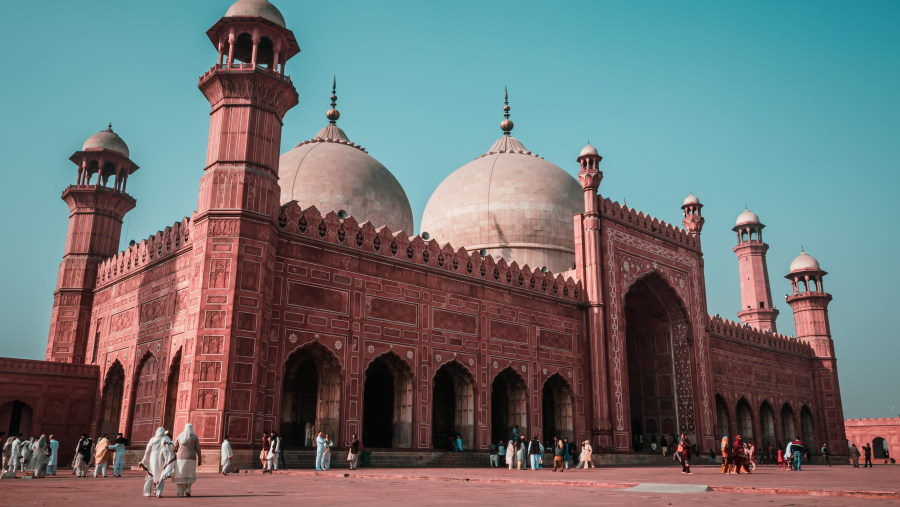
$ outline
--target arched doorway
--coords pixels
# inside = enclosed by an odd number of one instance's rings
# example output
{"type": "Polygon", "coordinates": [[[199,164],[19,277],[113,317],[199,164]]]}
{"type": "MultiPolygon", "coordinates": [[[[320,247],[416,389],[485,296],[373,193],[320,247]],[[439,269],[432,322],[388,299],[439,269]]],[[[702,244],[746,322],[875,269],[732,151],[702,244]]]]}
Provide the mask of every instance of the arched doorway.
{"type": "Polygon", "coordinates": [[[492,383],[491,408],[491,437],[493,442],[506,441],[511,438],[513,426],[518,426],[518,434],[528,436],[526,403],[527,399],[526,385],[524,379],[512,369],[508,367],[496,375],[492,383]]]}
{"type": "Polygon", "coordinates": [[[782,436],[785,441],[778,446],[783,447],[788,442],[795,440],[798,436],[795,430],[794,419],[794,413],[791,407],[788,403],[785,403],[781,410],[782,436]]]}
{"type": "Polygon", "coordinates": [[[124,369],[120,362],[116,360],[109,369],[104,384],[102,395],[102,402],[100,428],[99,435],[108,434],[112,439],[119,430],[123,397],[125,374],[124,369]]]}
{"type": "Polygon", "coordinates": [[[30,436],[32,432],[33,416],[32,408],[26,403],[19,400],[15,400],[0,406],[0,430],[6,431],[8,436],[14,436],[21,432],[25,436],[30,436]]]}
{"type": "Polygon", "coordinates": [[[885,459],[889,458],[888,443],[883,437],[875,437],[872,442],[872,450],[874,459],[885,459]]]}
{"type": "Polygon", "coordinates": [[[574,442],[574,431],[573,398],[570,386],[560,374],[554,374],[545,381],[542,391],[542,419],[543,433],[542,437],[544,442],[552,441],[553,437],[568,438],[570,443],[574,442]]]}
{"type": "Polygon", "coordinates": [[[737,425],[738,434],[742,436],[742,441],[747,442],[752,442],[754,437],[752,424],[753,418],[752,411],[750,406],[746,399],[741,398],[736,405],[737,425]]]}
{"type": "Polygon", "coordinates": [[[409,448],[411,444],[413,389],[412,375],[407,364],[392,352],[390,352],[373,360],[366,371],[363,398],[363,435],[362,444],[369,448],[409,448]]]}
{"type": "Polygon", "coordinates": [[[726,403],[722,396],[717,393],[715,397],[716,407],[716,411],[718,432],[717,437],[719,438],[729,436],[730,432],[730,423],[728,411],[726,403]]]}
{"type": "Polygon", "coordinates": [[[173,435],[177,434],[174,425],[175,414],[177,406],[177,399],[180,380],[181,360],[181,349],[179,349],[173,359],[169,370],[166,394],[164,422],[162,426],[171,431],[173,435]]]}
{"type": "Polygon", "coordinates": [[[313,436],[318,430],[328,434],[332,441],[339,442],[340,416],[342,386],[340,364],[333,354],[320,344],[314,342],[300,348],[290,355],[285,364],[285,373],[282,385],[280,433],[285,445],[296,447],[304,446],[306,425],[310,422],[314,427],[313,436]]]}
{"type": "Polygon", "coordinates": [[[817,449],[812,412],[805,404],[801,409],[801,429],[802,441],[805,446],[810,449],[817,449]]]}
{"type": "Polygon", "coordinates": [[[132,397],[132,412],[131,439],[134,444],[142,444],[148,442],[154,433],[161,420],[159,411],[161,403],[158,396],[159,388],[163,380],[159,379],[158,362],[153,354],[147,353],[139,364],[134,385],[134,393],[132,397]]]}
{"type": "Polygon", "coordinates": [[[768,449],[768,445],[776,445],[776,440],[775,425],[774,412],[769,403],[764,401],[760,407],[760,417],[762,444],[764,449],[768,449]]]}
{"type": "Polygon", "coordinates": [[[641,437],[646,445],[653,437],[646,432],[650,418],[660,422],[668,418],[676,422],[675,433],[686,433],[695,439],[692,347],[688,322],[682,305],[677,295],[655,271],[634,282],[625,295],[625,324],[629,403],[632,425],[632,441],[638,449],[641,437]],[[639,427],[641,433],[635,434],[639,427]]]}
{"type": "Polygon", "coordinates": [[[474,381],[470,373],[458,361],[452,361],[439,368],[435,374],[433,382],[432,413],[432,446],[437,449],[447,449],[451,438],[458,432],[461,436],[463,449],[471,449],[474,445],[474,381]]]}

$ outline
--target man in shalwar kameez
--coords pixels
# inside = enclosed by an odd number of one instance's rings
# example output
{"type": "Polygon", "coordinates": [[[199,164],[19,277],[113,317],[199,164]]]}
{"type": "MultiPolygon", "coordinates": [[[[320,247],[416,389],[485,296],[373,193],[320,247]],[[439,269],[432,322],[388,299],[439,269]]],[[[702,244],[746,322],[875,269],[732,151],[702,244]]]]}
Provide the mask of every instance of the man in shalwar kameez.
{"type": "Polygon", "coordinates": [[[8,444],[10,446],[6,449],[9,453],[7,467],[8,471],[14,474],[17,470],[22,468],[20,458],[22,442],[22,434],[20,433],[15,437],[13,441],[8,444]]]}
{"type": "Polygon", "coordinates": [[[175,455],[176,459],[173,474],[173,481],[177,487],[177,497],[185,496],[190,497],[192,484],[196,481],[196,469],[201,463],[201,451],[198,437],[194,432],[192,424],[188,423],[181,434],[177,438],[175,446],[175,455]]]}
{"type": "Polygon", "coordinates": [[[47,469],[48,474],[54,476],[56,475],[58,460],[58,455],[59,441],[55,439],[55,435],[50,435],[49,447],[50,455],[48,464],[47,469]]]}
{"type": "Polygon", "coordinates": [[[89,467],[93,445],[92,440],[88,437],[87,433],[83,433],[79,441],[76,446],[76,451],[74,465],[74,473],[79,477],[86,477],[89,467]]]}
{"type": "Polygon", "coordinates": [[[148,443],[142,460],[140,464],[148,474],[145,481],[143,493],[147,498],[154,493],[157,497],[161,497],[166,476],[166,469],[170,461],[174,459],[170,448],[167,444],[168,438],[165,434],[165,428],[159,427],[156,431],[154,436],[148,443]]]}
{"type": "Polygon", "coordinates": [[[319,431],[316,437],[316,453],[315,470],[319,471],[323,470],[322,465],[322,461],[325,449],[325,439],[324,439],[321,431],[319,431]]]}
{"type": "Polygon", "coordinates": [[[106,472],[108,467],[110,452],[109,448],[110,446],[108,435],[104,434],[100,439],[95,447],[94,451],[95,467],[93,476],[96,477],[102,472],[102,476],[106,478],[106,472]]]}
{"type": "Polygon", "coordinates": [[[222,467],[220,472],[224,475],[228,475],[228,469],[231,463],[231,460],[233,456],[233,451],[231,445],[229,441],[229,436],[225,435],[222,443],[221,450],[221,457],[220,462],[222,467]]]}

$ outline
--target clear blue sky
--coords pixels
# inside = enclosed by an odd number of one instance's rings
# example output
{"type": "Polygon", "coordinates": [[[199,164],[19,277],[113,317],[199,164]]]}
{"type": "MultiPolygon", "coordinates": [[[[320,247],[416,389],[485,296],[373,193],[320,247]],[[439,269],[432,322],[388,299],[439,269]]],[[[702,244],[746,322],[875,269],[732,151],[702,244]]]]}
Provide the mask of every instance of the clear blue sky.
{"type": "MultiPolygon", "coordinates": [[[[733,222],[746,203],[764,220],[768,260],[780,332],[793,333],[792,314],[782,298],[789,286],[782,277],[802,244],[830,273],[824,285],[834,296],[830,311],[846,417],[875,417],[900,415],[900,337],[891,320],[896,304],[898,239],[895,195],[900,188],[900,2],[836,2],[307,2],[276,0],[303,51],[286,66],[302,98],[299,106],[286,115],[282,150],[311,137],[324,125],[332,76],[337,75],[341,127],[395,174],[409,195],[417,225],[431,191],[452,171],[487,150],[500,133],[503,86],[508,84],[515,134],[527,147],[574,174],[578,152],[589,139],[604,155],[602,193],[669,222],[680,223],[680,204],[690,190],[701,198],[707,222],[703,233],[709,312],[735,319],[740,302],[733,222]]],[[[43,358],[53,293],[67,228],[67,208],[59,193],[76,179],[76,167],[66,159],[91,135],[112,122],[141,168],[127,183],[139,206],[127,216],[122,242],[145,237],[194,211],[208,133],[208,104],[196,87],[198,77],[215,62],[216,52],[204,33],[228,8],[230,0],[129,2],[118,0],[54,1],[5,4],[0,24],[7,47],[0,84],[3,239],[0,249],[0,356],[43,358]]]]}

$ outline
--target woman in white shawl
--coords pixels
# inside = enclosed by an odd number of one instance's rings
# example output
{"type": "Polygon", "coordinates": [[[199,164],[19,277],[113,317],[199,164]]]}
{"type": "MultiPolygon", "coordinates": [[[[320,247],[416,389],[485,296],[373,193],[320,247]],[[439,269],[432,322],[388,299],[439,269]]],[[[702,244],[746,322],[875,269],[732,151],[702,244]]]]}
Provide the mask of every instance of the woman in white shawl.
{"type": "Polygon", "coordinates": [[[515,449],[513,441],[509,440],[506,447],[506,451],[505,460],[508,467],[511,471],[515,466],[515,449]]]}
{"type": "Polygon", "coordinates": [[[44,470],[48,456],[48,447],[47,440],[45,435],[41,435],[38,441],[33,445],[30,463],[28,463],[28,469],[34,471],[34,477],[44,477],[44,470]]]}
{"type": "Polygon", "coordinates": [[[196,481],[196,469],[201,463],[201,451],[198,438],[194,431],[192,424],[188,423],[181,434],[177,437],[175,445],[175,455],[176,459],[173,474],[173,481],[177,487],[177,496],[180,497],[184,496],[191,497],[191,485],[196,481]]]}
{"type": "Polygon", "coordinates": [[[148,442],[145,453],[140,465],[148,474],[144,486],[144,496],[148,497],[155,492],[156,497],[161,497],[166,476],[165,470],[170,462],[174,457],[167,443],[168,438],[163,427],[159,427],[156,432],[153,438],[148,442]]]}
{"type": "Polygon", "coordinates": [[[594,468],[592,461],[592,448],[589,441],[587,440],[583,442],[578,464],[577,468],[594,468]]]}

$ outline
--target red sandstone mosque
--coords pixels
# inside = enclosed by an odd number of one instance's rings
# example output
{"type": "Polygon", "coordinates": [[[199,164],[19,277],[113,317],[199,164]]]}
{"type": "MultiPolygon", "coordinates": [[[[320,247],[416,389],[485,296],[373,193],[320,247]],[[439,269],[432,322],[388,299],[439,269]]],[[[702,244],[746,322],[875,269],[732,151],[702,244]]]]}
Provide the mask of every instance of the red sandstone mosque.
{"type": "Polygon", "coordinates": [[[52,432],[73,443],[78,435],[123,432],[141,446],[159,425],[178,433],[190,421],[204,446],[217,447],[225,434],[246,463],[264,430],[279,430],[288,449],[302,445],[305,426],[310,421],[344,447],[355,432],[366,448],[423,451],[444,447],[449,432],[460,432],[465,449],[485,450],[517,426],[520,433],[588,440],[605,452],[630,453],[637,438],[686,433],[704,449],[714,448],[723,433],[777,445],[798,436],[814,448],[826,440],[835,455],[847,452],[842,406],[822,267],[804,251],[789,265],[786,303],[793,309],[797,337],[778,334],[761,218],[746,209],[734,225],[741,291],[740,323],[708,315],[701,240],[703,204],[692,194],[683,201],[682,229],[601,196],[601,155],[589,144],[577,155],[578,179],[529,150],[514,136],[507,103],[500,136],[485,153],[448,175],[428,200],[417,236],[407,195],[394,176],[341,129],[335,94],[322,131],[281,154],[282,119],[299,97],[284,67],[301,49],[277,8],[265,0],[238,0],[208,31],[215,62],[199,79],[199,88],[211,104],[209,139],[196,210],[182,220],[118,252],[123,216],[137,205],[127,181],[138,169],[125,142],[110,128],[93,135],[71,157],[74,183],[61,193],[70,210],[68,234],[56,288],[45,362],[0,358],[0,421],[10,420],[12,431],[52,432]]]}

